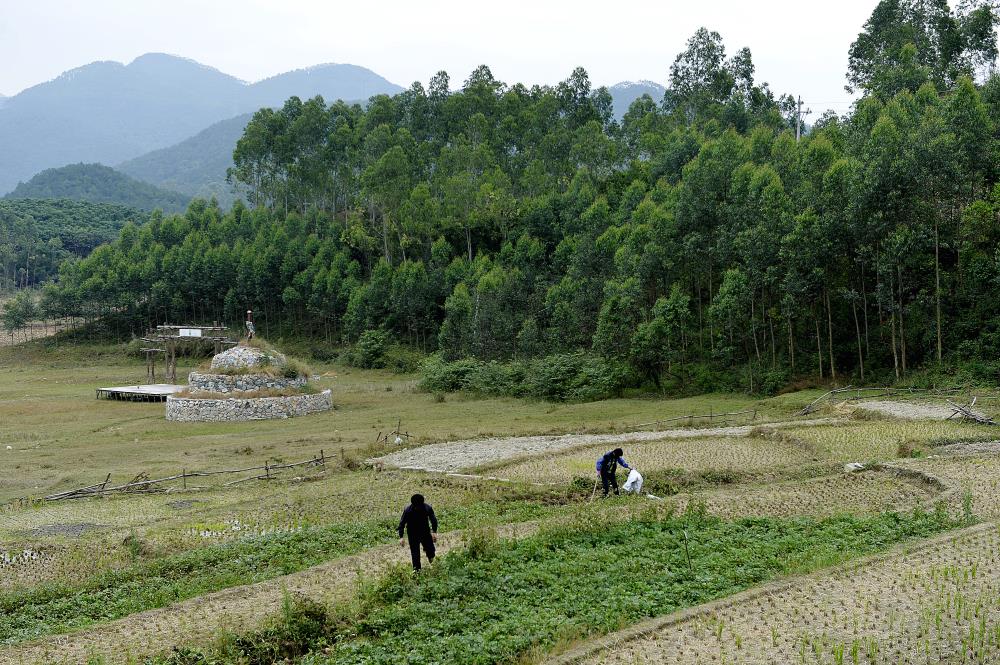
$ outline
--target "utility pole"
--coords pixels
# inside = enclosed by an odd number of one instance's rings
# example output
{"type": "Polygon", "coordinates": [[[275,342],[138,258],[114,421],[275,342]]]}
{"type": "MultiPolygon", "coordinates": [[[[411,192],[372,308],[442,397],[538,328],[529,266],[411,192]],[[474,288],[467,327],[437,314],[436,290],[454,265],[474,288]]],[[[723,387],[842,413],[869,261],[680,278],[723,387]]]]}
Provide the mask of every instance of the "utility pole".
{"type": "MultiPolygon", "coordinates": [[[[796,143],[800,140],[801,136],[802,118],[803,112],[802,108],[803,102],[800,95],[797,99],[796,122],[796,143]]],[[[811,110],[806,108],[805,115],[811,114],[811,110]]]]}

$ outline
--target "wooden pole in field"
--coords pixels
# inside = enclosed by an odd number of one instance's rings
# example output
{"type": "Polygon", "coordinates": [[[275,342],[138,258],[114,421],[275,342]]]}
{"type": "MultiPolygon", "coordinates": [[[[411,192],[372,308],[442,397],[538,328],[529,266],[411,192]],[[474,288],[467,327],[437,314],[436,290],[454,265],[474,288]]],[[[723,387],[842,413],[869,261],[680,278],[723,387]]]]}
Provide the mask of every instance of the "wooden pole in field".
{"type": "Polygon", "coordinates": [[[686,529],[682,530],[684,541],[685,553],[689,570],[689,572],[693,573],[693,569],[689,552],[688,543],[688,535],[686,529]]]}

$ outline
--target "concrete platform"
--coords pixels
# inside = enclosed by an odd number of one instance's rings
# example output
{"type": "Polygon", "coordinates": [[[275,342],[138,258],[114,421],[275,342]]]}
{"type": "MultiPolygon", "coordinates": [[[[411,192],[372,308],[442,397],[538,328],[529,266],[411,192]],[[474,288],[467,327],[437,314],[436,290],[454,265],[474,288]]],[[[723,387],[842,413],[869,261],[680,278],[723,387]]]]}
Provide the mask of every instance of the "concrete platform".
{"type": "Polygon", "coordinates": [[[188,386],[171,384],[150,384],[143,385],[96,388],[96,399],[151,402],[164,402],[168,396],[185,390],[188,386]]]}

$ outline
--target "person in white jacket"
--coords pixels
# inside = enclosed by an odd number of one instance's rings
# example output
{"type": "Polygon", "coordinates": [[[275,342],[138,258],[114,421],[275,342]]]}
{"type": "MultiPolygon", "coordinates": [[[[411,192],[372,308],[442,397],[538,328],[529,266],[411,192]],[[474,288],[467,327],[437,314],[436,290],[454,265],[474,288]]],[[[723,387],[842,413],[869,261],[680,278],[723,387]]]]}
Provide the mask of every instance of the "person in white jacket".
{"type": "Polygon", "coordinates": [[[626,494],[641,494],[643,483],[643,476],[634,468],[630,470],[625,483],[623,484],[622,489],[626,494]]]}

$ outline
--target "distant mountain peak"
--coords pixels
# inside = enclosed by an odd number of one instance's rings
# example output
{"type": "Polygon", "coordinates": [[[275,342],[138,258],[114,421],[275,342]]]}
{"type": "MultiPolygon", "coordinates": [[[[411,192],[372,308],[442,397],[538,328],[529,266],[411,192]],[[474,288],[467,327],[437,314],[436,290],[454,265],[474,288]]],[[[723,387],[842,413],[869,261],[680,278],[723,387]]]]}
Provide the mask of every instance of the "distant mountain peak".
{"type": "Polygon", "coordinates": [[[650,87],[665,90],[665,86],[654,81],[643,79],[635,81],[628,80],[617,83],[610,87],[609,89],[626,89],[634,87],[650,87]]]}
{"type": "Polygon", "coordinates": [[[36,85],[0,102],[0,194],[42,170],[80,162],[117,164],[182,141],[218,122],[267,107],[280,107],[291,95],[306,99],[321,95],[325,100],[365,101],[377,94],[395,94],[403,89],[370,70],[356,65],[329,63],[277,75],[252,84],[191,59],[167,53],[151,52],[139,56],[126,65],[115,61],[98,61],[70,70],[53,80],[36,85]]]}
{"type": "Polygon", "coordinates": [[[141,72],[154,72],[163,68],[178,69],[187,69],[204,73],[209,73],[219,76],[239,81],[245,84],[245,82],[208,65],[199,62],[193,59],[178,55],[160,52],[150,52],[141,55],[132,60],[126,67],[131,70],[137,70],[141,72]]]}
{"type": "Polygon", "coordinates": [[[664,85],[648,80],[640,80],[636,81],[622,81],[608,88],[611,95],[615,115],[620,121],[633,102],[644,95],[649,95],[656,103],[662,99],[666,89],[664,85]]]}

